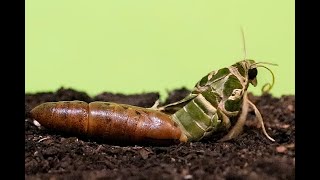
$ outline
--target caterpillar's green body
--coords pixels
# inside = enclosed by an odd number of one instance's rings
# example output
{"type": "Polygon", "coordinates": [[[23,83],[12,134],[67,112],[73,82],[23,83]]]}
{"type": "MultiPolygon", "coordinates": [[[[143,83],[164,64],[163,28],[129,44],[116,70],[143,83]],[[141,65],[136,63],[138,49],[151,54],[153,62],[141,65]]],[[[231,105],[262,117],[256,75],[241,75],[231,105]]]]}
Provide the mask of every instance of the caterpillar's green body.
{"type": "Polygon", "coordinates": [[[182,130],[187,137],[189,141],[197,141],[215,132],[229,129],[231,125],[230,118],[237,116],[241,109],[243,104],[243,95],[245,94],[250,83],[256,86],[257,82],[256,76],[257,74],[256,63],[252,60],[244,60],[234,64],[227,68],[223,68],[212,72],[202,78],[196,85],[191,93],[181,101],[164,106],[163,108],[168,108],[171,106],[176,106],[181,103],[188,102],[185,106],[172,115],[172,119],[179,124],[182,130]]]}

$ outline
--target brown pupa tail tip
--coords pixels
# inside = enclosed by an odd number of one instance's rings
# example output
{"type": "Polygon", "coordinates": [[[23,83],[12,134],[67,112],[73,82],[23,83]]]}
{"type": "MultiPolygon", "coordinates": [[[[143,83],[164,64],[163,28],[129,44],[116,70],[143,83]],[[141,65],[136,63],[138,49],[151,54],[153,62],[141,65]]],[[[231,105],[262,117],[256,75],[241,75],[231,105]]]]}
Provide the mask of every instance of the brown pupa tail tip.
{"type": "Polygon", "coordinates": [[[179,139],[181,143],[182,142],[184,143],[188,142],[188,138],[187,137],[185,134],[181,133],[181,135],[179,139]]]}

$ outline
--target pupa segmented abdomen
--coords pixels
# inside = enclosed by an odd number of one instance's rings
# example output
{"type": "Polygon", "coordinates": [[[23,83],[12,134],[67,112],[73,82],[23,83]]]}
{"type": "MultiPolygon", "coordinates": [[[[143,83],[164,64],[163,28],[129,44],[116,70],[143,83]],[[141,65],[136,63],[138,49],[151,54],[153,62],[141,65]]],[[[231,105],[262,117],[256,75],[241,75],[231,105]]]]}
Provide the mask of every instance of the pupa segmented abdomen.
{"type": "Polygon", "coordinates": [[[121,104],[106,102],[94,102],[88,103],[81,101],[62,101],[58,102],[47,102],[39,105],[30,111],[31,117],[39,122],[43,126],[50,129],[70,133],[105,139],[105,140],[131,142],[158,141],[186,141],[185,137],[169,115],[156,110],[121,104]]]}

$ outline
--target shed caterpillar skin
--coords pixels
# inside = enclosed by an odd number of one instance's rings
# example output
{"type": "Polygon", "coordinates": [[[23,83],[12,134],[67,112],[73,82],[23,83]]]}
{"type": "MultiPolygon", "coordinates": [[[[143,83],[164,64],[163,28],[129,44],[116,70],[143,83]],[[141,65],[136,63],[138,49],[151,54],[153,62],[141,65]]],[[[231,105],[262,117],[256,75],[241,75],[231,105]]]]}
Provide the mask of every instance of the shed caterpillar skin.
{"type": "MultiPolygon", "coordinates": [[[[95,137],[107,140],[115,141],[139,143],[150,142],[165,142],[174,143],[194,141],[198,141],[215,133],[224,132],[229,132],[220,141],[225,141],[236,137],[241,133],[249,107],[253,108],[262,127],[263,132],[270,140],[275,141],[267,133],[264,128],[262,116],[255,106],[247,97],[247,91],[249,84],[257,86],[257,67],[266,67],[252,60],[243,60],[234,64],[229,67],[210,72],[197,83],[191,93],[182,100],[160,107],[154,106],[150,108],[145,108],[129,105],[106,102],[94,102],[88,103],[81,101],[71,101],[47,102],[39,105],[32,109],[30,113],[32,118],[36,120],[43,126],[50,129],[91,137],[95,137]],[[162,112],[169,108],[177,107],[182,104],[184,106],[178,109],[175,113],[169,114],[162,112]],[[240,117],[234,123],[230,121],[230,118],[238,116],[240,117]]],[[[268,91],[272,88],[274,81],[274,77],[270,69],[266,68],[271,72],[273,78],[273,82],[263,87],[264,91],[268,91]]]]}

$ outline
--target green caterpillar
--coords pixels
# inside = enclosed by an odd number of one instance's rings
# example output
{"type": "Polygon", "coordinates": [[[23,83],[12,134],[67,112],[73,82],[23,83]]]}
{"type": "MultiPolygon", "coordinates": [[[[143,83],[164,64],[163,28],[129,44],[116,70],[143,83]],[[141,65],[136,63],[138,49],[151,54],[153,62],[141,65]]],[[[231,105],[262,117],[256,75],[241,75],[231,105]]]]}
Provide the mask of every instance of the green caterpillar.
{"type": "Polygon", "coordinates": [[[256,115],[262,126],[264,134],[271,140],[274,141],[266,132],[261,115],[257,108],[255,106],[247,97],[247,90],[250,83],[254,86],[258,85],[256,77],[258,72],[257,67],[262,67],[266,68],[271,72],[273,80],[271,84],[267,84],[263,87],[263,91],[266,92],[270,90],[274,83],[274,76],[271,70],[266,67],[261,65],[261,63],[257,63],[253,60],[243,60],[236,63],[227,68],[223,68],[216,71],[211,72],[200,80],[189,95],[180,101],[158,108],[159,110],[163,110],[176,107],[182,104],[186,104],[172,115],[172,119],[177,123],[188,141],[198,141],[216,132],[229,130],[232,124],[230,120],[231,117],[236,117],[241,109],[241,114],[236,123],[226,136],[220,140],[228,140],[233,138],[240,134],[248,111],[248,107],[251,106],[254,110],[256,115]]]}

